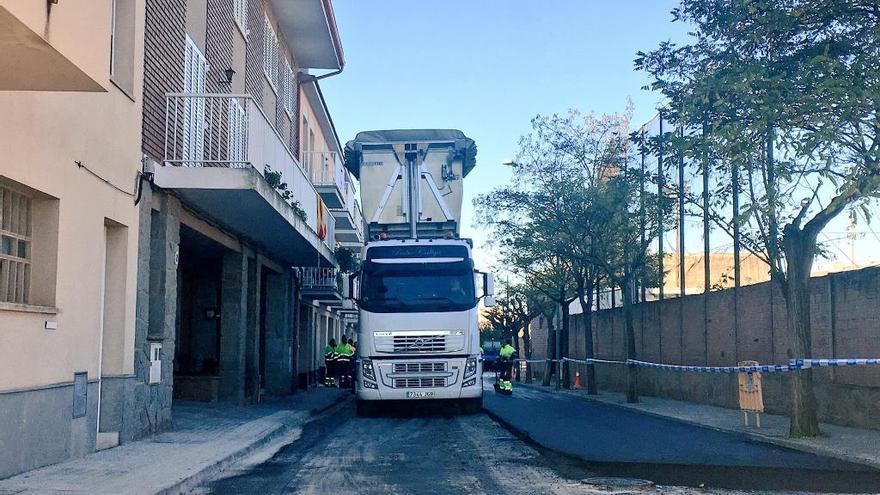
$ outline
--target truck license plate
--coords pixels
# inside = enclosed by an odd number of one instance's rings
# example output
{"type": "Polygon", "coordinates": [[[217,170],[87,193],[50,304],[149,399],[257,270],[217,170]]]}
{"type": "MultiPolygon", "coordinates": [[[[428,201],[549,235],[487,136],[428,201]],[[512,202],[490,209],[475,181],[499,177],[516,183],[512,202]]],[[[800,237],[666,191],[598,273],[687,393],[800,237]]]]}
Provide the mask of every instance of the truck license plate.
{"type": "Polygon", "coordinates": [[[409,399],[427,399],[434,398],[435,392],[423,392],[411,391],[406,393],[406,397],[409,399]]]}

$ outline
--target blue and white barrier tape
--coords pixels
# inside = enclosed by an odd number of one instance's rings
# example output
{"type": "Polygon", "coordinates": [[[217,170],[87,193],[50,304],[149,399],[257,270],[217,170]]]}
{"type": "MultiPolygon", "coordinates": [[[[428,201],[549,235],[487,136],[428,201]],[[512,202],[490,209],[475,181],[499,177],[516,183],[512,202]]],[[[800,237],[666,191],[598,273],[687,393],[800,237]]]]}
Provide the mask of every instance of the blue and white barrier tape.
{"type": "Polygon", "coordinates": [[[880,365],[880,358],[848,358],[844,359],[792,359],[789,366],[794,367],[798,369],[802,369],[818,367],[835,367],[858,366],[869,366],[880,365]]]}
{"type": "Polygon", "coordinates": [[[587,365],[592,364],[628,364],[624,361],[599,359],[595,358],[582,359],[566,358],[568,357],[564,358],[563,357],[563,361],[573,362],[574,363],[587,365]]]}
{"type": "Polygon", "coordinates": [[[722,366],[694,366],[657,363],[629,359],[625,361],[616,360],[564,358],[561,360],[581,364],[632,364],[639,367],[685,372],[717,373],[722,374],[749,372],[758,372],[767,373],[800,371],[802,369],[821,367],[880,366],[880,358],[852,358],[830,359],[792,359],[788,365],[722,366]]]}
{"type": "Polygon", "coordinates": [[[691,372],[714,373],[720,373],[761,372],[765,373],[778,372],[797,371],[798,368],[788,365],[768,365],[746,366],[715,367],[707,366],[691,366],[654,363],[636,360],[628,360],[628,362],[636,366],[641,367],[674,371],[691,372]]]}

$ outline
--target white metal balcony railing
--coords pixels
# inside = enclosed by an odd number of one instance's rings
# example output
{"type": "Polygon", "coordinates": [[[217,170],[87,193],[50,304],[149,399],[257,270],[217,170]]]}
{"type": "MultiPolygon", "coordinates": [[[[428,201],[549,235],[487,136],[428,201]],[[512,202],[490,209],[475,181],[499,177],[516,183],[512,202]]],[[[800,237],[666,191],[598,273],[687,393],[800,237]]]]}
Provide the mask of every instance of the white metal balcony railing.
{"type": "Polygon", "coordinates": [[[346,188],[346,173],[338,152],[332,151],[303,151],[302,154],[304,168],[311,172],[312,181],[317,186],[322,186],[335,185],[342,195],[346,188]]]}
{"type": "Polygon", "coordinates": [[[339,287],[337,274],[338,272],[336,268],[328,267],[301,267],[302,273],[302,287],[309,289],[335,289],[339,287]]]}
{"type": "MultiPolygon", "coordinates": [[[[168,93],[166,99],[164,166],[245,168],[252,167],[265,177],[268,170],[282,174],[280,182],[285,183],[290,194],[289,203],[297,202],[306,215],[306,223],[313,231],[318,232],[317,223],[318,194],[310,179],[290,149],[290,140],[286,140],[266,116],[259,104],[250,95],[216,94],[168,93]]],[[[326,206],[322,206],[323,216],[328,231],[324,241],[330,249],[334,248],[335,221],[326,206]]]]}

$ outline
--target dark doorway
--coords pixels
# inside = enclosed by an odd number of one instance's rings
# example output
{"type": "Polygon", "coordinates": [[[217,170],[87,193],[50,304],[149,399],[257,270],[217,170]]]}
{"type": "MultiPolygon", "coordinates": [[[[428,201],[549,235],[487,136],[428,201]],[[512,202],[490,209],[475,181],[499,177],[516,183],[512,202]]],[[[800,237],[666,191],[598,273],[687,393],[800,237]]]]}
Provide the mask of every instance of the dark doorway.
{"type": "Polygon", "coordinates": [[[218,400],[220,348],[220,332],[222,260],[226,248],[185,225],[181,225],[178,272],[178,312],[175,353],[174,397],[180,399],[213,402],[218,400]]]}

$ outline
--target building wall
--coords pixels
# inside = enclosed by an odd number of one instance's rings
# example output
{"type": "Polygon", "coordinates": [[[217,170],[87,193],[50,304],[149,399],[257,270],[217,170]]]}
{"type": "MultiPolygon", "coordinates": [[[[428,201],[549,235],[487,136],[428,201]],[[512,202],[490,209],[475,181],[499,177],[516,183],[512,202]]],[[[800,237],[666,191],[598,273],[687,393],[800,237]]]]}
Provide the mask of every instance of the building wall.
{"type": "MultiPolygon", "coordinates": [[[[35,260],[31,303],[45,308],[0,306],[0,418],[0,477],[91,452],[95,447],[98,383],[103,341],[106,380],[129,377],[134,373],[134,327],[138,232],[137,210],[134,204],[140,161],[141,97],[143,48],[138,42],[133,49],[134,89],[130,95],[116,87],[109,79],[111,1],[55,4],[47,18],[45,3],[18,0],[0,3],[61,50],[107,90],[99,93],[0,92],[0,149],[4,150],[0,163],[2,182],[31,191],[37,199],[33,224],[35,260]],[[89,382],[85,416],[73,418],[73,373],[86,371],[89,382]],[[105,246],[115,246],[121,276],[111,281],[115,291],[104,297],[105,246]],[[36,251],[52,245],[51,253],[37,263],[36,251]],[[109,243],[104,239],[109,225],[119,237],[109,243]],[[47,329],[47,324],[56,324],[58,329],[47,329]]],[[[134,2],[134,39],[143,39],[143,1],[134,2]]]]}
{"type": "MultiPolygon", "coordinates": [[[[186,34],[191,37],[207,59],[209,68],[206,78],[206,92],[213,93],[248,94],[258,102],[266,116],[289,146],[290,151],[297,157],[299,124],[286,113],[278,86],[273,89],[266,78],[263,68],[264,18],[265,12],[273,19],[271,10],[264,0],[250,0],[248,6],[248,23],[244,33],[234,20],[232,2],[224,0],[146,0],[146,19],[144,104],[145,108],[143,131],[144,152],[160,163],[164,157],[164,142],[166,110],[165,94],[183,91],[184,51],[186,34]],[[231,84],[225,83],[225,71],[228,67],[236,71],[231,84]]],[[[278,29],[280,60],[288,60],[295,73],[296,64],[278,29]]],[[[294,77],[292,116],[298,114],[299,84],[294,77]]]]}
{"type": "MultiPolygon", "coordinates": [[[[764,364],[786,364],[793,355],[787,344],[787,321],[783,295],[768,282],[741,288],[738,292],[726,290],[636,305],[634,314],[637,357],[643,360],[673,364],[716,366],[731,366],[742,360],[754,360],[764,364]]],[[[880,268],[870,268],[812,278],[811,285],[812,353],[814,358],[880,357],[880,268]]],[[[880,429],[880,367],[820,368],[813,371],[821,422],[880,429]]],[[[673,372],[648,369],[639,369],[640,394],[665,397],[737,408],[736,375],[673,372]]],[[[594,313],[594,351],[597,358],[625,360],[623,316],[621,307],[594,313]]],[[[789,414],[789,373],[763,374],[765,408],[772,413],[789,414]]],[[[625,385],[625,369],[618,365],[596,365],[600,389],[622,390],[625,385]]],[[[584,357],[583,339],[577,343],[573,334],[570,344],[571,356],[584,357]]],[[[582,333],[581,315],[574,315],[572,325],[573,333],[582,333]]],[[[534,355],[547,356],[545,352],[536,345],[534,355]]],[[[541,340],[541,328],[537,327],[536,343],[541,340]]]]}

